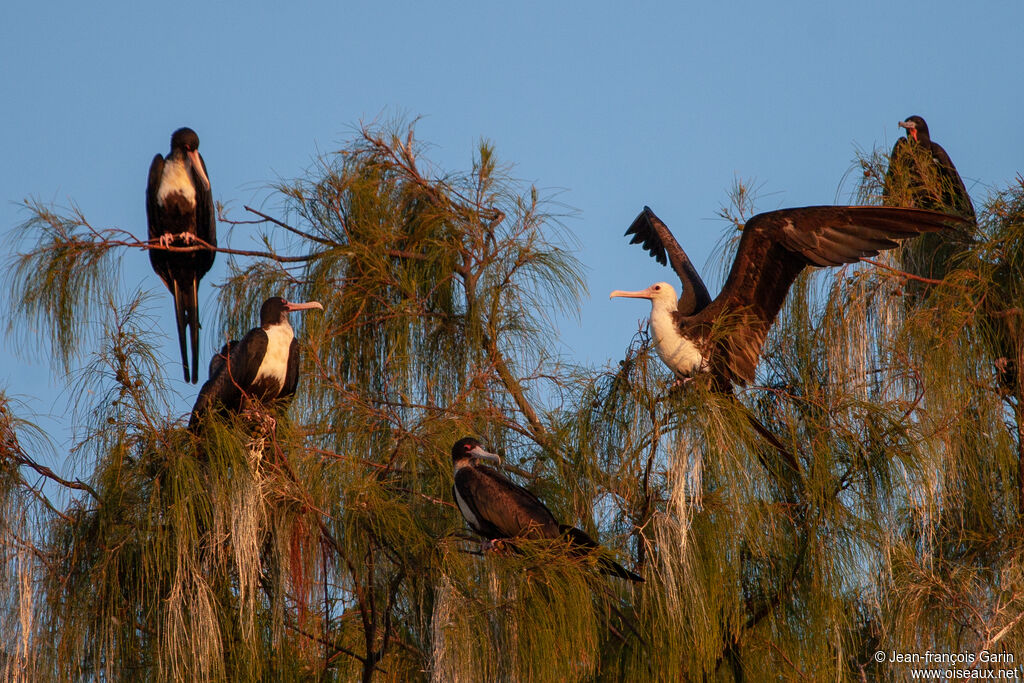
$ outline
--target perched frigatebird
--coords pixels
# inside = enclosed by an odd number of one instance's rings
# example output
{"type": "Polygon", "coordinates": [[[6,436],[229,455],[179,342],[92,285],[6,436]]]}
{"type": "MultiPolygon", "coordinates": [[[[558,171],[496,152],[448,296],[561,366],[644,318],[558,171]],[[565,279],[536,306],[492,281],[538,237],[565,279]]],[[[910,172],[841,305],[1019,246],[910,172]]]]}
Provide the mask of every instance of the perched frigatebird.
{"type": "MultiPolygon", "coordinates": [[[[515,538],[536,539],[565,539],[574,554],[583,554],[601,550],[600,545],[578,528],[558,523],[546,506],[531,492],[511,481],[495,469],[478,463],[481,459],[500,464],[500,457],[483,449],[479,441],[471,437],[465,437],[456,442],[451,449],[454,472],[453,494],[462,515],[475,532],[491,541],[515,538]]],[[[602,554],[598,561],[600,571],[636,582],[644,582],[642,577],[626,569],[602,554]]]]}
{"type": "Polygon", "coordinates": [[[682,295],[677,299],[673,286],[661,281],[641,291],[612,291],[610,297],[647,298],[652,304],[650,322],[656,350],[663,361],[680,379],[710,371],[716,388],[727,392],[735,382],[742,385],[752,381],[763,343],[793,281],[806,266],[844,265],[897,246],[897,240],[966,223],[963,218],[925,210],[887,207],[814,206],[779,210],[756,215],[746,222],[728,278],[719,296],[711,300],[701,278],[665,224],[646,206],[626,232],[664,266],[666,254],[683,285],[682,295]]]}
{"type": "MultiPolygon", "coordinates": [[[[930,138],[928,126],[921,116],[911,116],[897,124],[906,130],[907,135],[897,140],[891,152],[883,189],[883,203],[888,206],[900,206],[942,211],[961,216],[969,221],[963,228],[941,234],[927,235],[900,252],[900,268],[915,275],[931,279],[942,279],[955,265],[957,255],[965,251],[972,240],[976,222],[975,211],[966,187],[946,151],[930,138]]],[[[918,282],[908,281],[906,289],[908,303],[916,301],[922,287],[918,282]]]]}
{"type": "Polygon", "coordinates": [[[942,146],[931,140],[927,124],[922,117],[914,115],[897,124],[906,130],[906,136],[897,140],[891,152],[883,192],[883,202],[887,205],[912,207],[953,213],[973,221],[975,220],[975,210],[966,188],[951,159],[942,146]]]}
{"type": "MultiPolygon", "coordinates": [[[[166,158],[155,154],[150,168],[146,195],[149,239],[158,241],[159,246],[190,246],[199,239],[213,247],[217,246],[214,207],[210,184],[204,161],[198,151],[199,137],[188,127],[179,129],[171,135],[171,153],[166,158]]],[[[149,249],[152,267],[172,293],[185,381],[198,382],[198,343],[200,322],[198,311],[198,283],[211,268],[215,257],[215,251],[205,249],[186,252],[175,252],[162,249],[149,249]],[[190,369],[186,329],[190,330],[192,353],[190,369]]]]}
{"type": "Polygon", "coordinates": [[[295,393],[298,382],[300,354],[297,341],[288,319],[289,312],[324,308],[319,302],[293,303],[279,297],[271,297],[262,304],[260,315],[260,326],[251,330],[239,342],[229,341],[221,351],[228,351],[225,361],[211,360],[211,376],[201,389],[191,415],[189,427],[194,428],[201,417],[210,411],[219,409],[237,413],[245,409],[249,401],[264,403],[289,398],[295,393]]]}

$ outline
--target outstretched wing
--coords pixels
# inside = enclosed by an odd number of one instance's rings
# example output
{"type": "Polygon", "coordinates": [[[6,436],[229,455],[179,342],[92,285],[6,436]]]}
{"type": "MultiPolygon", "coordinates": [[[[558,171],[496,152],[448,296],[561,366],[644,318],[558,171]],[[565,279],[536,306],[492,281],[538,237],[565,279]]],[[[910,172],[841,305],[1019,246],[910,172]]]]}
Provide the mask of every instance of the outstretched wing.
{"type": "Polygon", "coordinates": [[[666,265],[666,255],[684,287],[683,294],[685,299],[687,287],[692,291],[694,312],[699,311],[706,307],[711,300],[704,283],[685,252],[675,239],[665,223],[659,219],[649,207],[646,205],[627,230],[625,236],[634,235],[629,244],[641,244],[646,251],[662,265],[666,265]]]}
{"type": "Polygon", "coordinates": [[[859,207],[816,206],[780,210],[756,215],[745,225],[735,259],[722,292],[710,306],[690,319],[692,324],[704,325],[703,335],[711,339],[713,370],[732,381],[744,383],[752,380],[764,340],[795,278],[807,265],[828,266],[852,263],[896,246],[899,240],[964,224],[965,220],[959,217],[926,210],[891,207],[859,207]]]}

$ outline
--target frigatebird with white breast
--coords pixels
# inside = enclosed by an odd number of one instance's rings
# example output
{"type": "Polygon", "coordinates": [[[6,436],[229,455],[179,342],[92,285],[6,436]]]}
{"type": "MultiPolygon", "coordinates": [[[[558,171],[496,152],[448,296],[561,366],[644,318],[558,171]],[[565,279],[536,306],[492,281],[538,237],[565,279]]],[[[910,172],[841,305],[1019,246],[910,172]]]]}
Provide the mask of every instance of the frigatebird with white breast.
{"type": "Polygon", "coordinates": [[[211,376],[201,389],[191,415],[189,427],[195,428],[202,417],[212,411],[220,410],[235,413],[243,412],[253,400],[262,403],[290,399],[298,386],[300,357],[299,345],[288,319],[289,312],[324,308],[319,302],[293,303],[281,297],[271,297],[263,303],[260,313],[260,326],[252,329],[239,342],[231,341],[221,350],[228,353],[223,362],[214,359],[211,363],[211,376]]]}
{"type": "Polygon", "coordinates": [[[610,297],[646,298],[652,302],[650,323],[656,351],[664,363],[682,380],[709,371],[716,389],[729,392],[734,383],[744,385],[752,381],[764,341],[794,280],[805,267],[848,264],[897,246],[899,240],[966,224],[965,218],[926,210],[906,208],[861,206],[815,206],[777,210],[756,215],[745,224],[732,267],[721,293],[712,301],[700,276],[665,224],[646,206],[626,232],[664,266],[667,255],[683,286],[682,295],[677,299],[674,287],[662,281],[640,291],[612,291],[610,297]]]}
{"type": "Polygon", "coordinates": [[[516,538],[531,539],[563,539],[568,544],[570,552],[575,555],[599,552],[598,565],[601,572],[636,582],[644,582],[642,577],[626,569],[605,555],[600,545],[580,529],[559,523],[550,511],[533,493],[513,482],[498,471],[478,462],[485,459],[500,465],[500,456],[486,451],[477,439],[466,436],[455,443],[451,451],[454,474],[453,494],[460,512],[472,529],[490,542],[516,538]]]}
{"type": "Polygon", "coordinates": [[[198,344],[200,323],[198,309],[198,283],[212,266],[216,252],[207,248],[185,252],[169,251],[166,247],[193,246],[198,238],[213,248],[217,245],[214,207],[210,183],[204,161],[198,151],[199,139],[195,131],[186,127],[175,131],[171,138],[171,151],[166,158],[157,153],[150,166],[146,196],[149,240],[162,248],[150,248],[149,255],[152,266],[172,294],[185,382],[198,382],[198,344]],[[192,349],[191,366],[189,360],[187,332],[190,337],[192,349]]]}

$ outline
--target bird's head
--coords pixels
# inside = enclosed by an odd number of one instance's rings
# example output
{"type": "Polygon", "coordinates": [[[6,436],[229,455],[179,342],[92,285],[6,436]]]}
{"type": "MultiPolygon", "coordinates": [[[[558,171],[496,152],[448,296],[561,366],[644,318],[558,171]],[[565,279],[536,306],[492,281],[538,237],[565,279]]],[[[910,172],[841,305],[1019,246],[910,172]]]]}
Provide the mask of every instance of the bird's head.
{"type": "Polygon", "coordinates": [[[176,151],[183,155],[192,169],[198,174],[206,189],[210,190],[210,183],[198,152],[199,144],[199,138],[195,131],[187,127],[183,127],[173,133],[171,139],[171,147],[172,153],[176,151]]]}
{"type": "Polygon", "coordinates": [[[913,115],[902,121],[898,125],[907,130],[907,136],[917,142],[925,142],[930,140],[928,127],[924,119],[918,115],[913,115]]]}
{"type": "Polygon", "coordinates": [[[281,297],[271,297],[264,302],[261,308],[260,316],[261,326],[264,327],[285,322],[289,313],[293,311],[301,311],[311,309],[316,309],[323,310],[323,306],[318,302],[314,301],[303,303],[297,303],[288,301],[281,297]]]}
{"type": "Polygon", "coordinates": [[[658,282],[643,290],[637,291],[629,291],[615,290],[610,293],[609,298],[621,297],[634,298],[642,298],[649,299],[652,304],[652,309],[657,309],[662,308],[670,310],[675,310],[678,304],[678,300],[676,292],[672,286],[666,282],[658,282]]]}
{"type": "Polygon", "coordinates": [[[497,455],[484,450],[480,442],[476,439],[472,437],[464,437],[456,442],[452,447],[451,451],[453,464],[457,467],[459,463],[463,461],[467,464],[472,463],[474,459],[485,459],[500,465],[502,459],[497,455]]]}

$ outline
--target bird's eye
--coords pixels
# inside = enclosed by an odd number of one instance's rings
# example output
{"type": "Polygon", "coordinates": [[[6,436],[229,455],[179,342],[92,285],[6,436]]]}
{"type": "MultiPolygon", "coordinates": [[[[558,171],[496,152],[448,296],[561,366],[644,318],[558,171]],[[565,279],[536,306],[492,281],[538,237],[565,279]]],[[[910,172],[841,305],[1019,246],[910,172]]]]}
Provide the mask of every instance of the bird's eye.
{"type": "Polygon", "coordinates": [[[653,289],[655,290],[653,291],[660,291],[661,287],[656,285],[653,289]]]}

